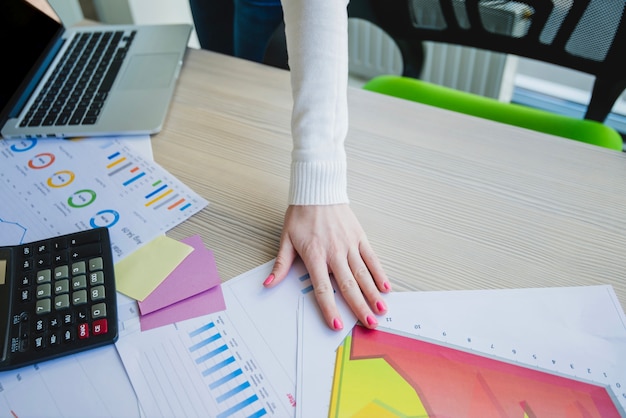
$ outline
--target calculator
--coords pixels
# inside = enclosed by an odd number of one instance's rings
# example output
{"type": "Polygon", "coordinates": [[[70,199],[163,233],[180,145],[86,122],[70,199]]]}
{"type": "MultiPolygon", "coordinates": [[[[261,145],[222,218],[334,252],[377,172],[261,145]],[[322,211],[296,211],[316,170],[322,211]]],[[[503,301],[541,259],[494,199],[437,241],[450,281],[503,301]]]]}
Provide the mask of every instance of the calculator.
{"type": "Polygon", "coordinates": [[[112,253],[109,232],[105,226],[24,244],[0,247],[0,334],[1,344],[0,371],[12,369],[115,342],[118,337],[117,304],[112,253]]]}

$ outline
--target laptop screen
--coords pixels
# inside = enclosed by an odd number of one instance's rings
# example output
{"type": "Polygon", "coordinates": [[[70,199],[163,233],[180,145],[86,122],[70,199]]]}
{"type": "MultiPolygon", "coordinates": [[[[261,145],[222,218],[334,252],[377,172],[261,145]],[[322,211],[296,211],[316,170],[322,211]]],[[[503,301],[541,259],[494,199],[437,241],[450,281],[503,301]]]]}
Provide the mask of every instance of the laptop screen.
{"type": "Polygon", "coordinates": [[[0,121],[8,115],[9,108],[15,104],[24,89],[28,88],[32,79],[37,73],[38,68],[44,61],[46,55],[53,46],[56,40],[63,30],[62,24],[46,0],[0,0],[0,56],[3,62],[3,75],[0,79],[0,121]]]}

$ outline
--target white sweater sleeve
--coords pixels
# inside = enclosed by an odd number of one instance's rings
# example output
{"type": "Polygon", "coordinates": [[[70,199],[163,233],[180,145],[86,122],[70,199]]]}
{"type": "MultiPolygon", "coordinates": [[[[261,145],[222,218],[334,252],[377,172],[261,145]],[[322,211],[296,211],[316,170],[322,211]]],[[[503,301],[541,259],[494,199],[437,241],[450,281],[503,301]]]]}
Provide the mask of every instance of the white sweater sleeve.
{"type": "Polygon", "coordinates": [[[347,91],[348,63],[347,0],[282,0],[285,24],[293,98],[292,129],[293,143],[289,203],[294,205],[335,204],[348,202],[347,189],[346,158],[344,143],[348,128],[347,91]]]}

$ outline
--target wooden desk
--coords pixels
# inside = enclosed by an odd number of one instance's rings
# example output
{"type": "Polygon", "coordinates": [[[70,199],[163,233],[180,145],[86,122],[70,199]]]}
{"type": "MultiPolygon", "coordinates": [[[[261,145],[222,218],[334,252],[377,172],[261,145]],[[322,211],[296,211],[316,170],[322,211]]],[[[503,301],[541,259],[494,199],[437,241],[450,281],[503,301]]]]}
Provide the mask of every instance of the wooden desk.
{"type": "MultiPolygon", "coordinates": [[[[349,160],[349,189],[352,205],[385,267],[396,291],[535,287],[612,284],[624,308],[626,298],[626,154],[445,111],[352,88],[350,92],[350,133],[346,143],[349,160]]],[[[227,280],[275,257],[287,198],[291,143],[290,128],[291,97],[288,72],[204,51],[189,50],[171,111],[163,131],[153,138],[155,160],[211,202],[207,208],[168,234],[177,239],[199,233],[208,247],[214,250],[221,277],[227,280]]]]}

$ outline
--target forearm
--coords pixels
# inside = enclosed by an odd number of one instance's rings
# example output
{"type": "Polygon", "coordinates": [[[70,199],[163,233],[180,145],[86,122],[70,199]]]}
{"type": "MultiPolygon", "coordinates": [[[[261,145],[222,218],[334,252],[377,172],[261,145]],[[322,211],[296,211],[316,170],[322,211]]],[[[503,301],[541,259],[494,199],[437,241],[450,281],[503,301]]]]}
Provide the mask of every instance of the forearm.
{"type": "Polygon", "coordinates": [[[347,94],[348,63],[347,36],[347,2],[343,0],[282,0],[285,19],[286,33],[293,98],[292,130],[293,142],[289,203],[297,205],[347,203],[346,159],[344,143],[348,127],[347,94]]]}

